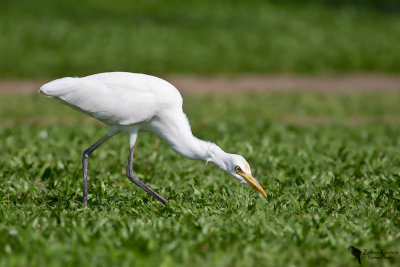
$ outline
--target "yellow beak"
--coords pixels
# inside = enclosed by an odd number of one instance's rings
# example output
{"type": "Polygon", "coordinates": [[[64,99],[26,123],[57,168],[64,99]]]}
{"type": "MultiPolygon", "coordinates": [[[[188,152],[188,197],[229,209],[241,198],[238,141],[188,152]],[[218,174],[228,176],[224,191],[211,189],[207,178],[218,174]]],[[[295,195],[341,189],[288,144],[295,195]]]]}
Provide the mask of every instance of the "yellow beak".
{"type": "Polygon", "coordinates": [[[239,175],[245,179],[247,183],[248,183],[256,189],[267,199],[267,198],[266,194],[264,190],[252,175],[247,173],[241,172],[237,172],[239,175]]]}

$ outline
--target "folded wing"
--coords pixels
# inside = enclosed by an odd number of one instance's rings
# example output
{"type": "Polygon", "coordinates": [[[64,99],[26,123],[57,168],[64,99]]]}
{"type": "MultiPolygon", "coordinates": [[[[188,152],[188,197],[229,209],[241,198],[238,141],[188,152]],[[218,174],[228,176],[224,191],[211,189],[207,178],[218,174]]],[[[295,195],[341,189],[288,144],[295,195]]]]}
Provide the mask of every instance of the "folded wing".
{"type": "Polygon", "coordinates": [[[58,99],[62,102],[88,114],[93,117],[111,125],[127,125],[149,120],[157,114],[157,98],[151,90],[147,90],[142,86],[135,84],[131,86],[120,86],[116,83],[105,82],[89,76],[81,78],[73,78],[69,77],[56,80],[46,84],[40,88],[40,92],[52,98],[58,99]]]}

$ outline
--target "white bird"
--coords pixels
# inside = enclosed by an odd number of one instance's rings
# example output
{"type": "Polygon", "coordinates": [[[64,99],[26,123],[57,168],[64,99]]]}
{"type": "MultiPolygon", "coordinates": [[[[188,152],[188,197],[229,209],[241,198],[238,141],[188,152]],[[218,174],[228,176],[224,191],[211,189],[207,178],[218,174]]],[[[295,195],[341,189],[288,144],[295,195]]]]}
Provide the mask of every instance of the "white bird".
{"type": "Polygon", "coordinates": [[[68,77],[55,80],[44,85],[40,88],[40,92],[51,98],[55,98],[66,104],[87,114],[111,126],[111,130],[102,138],[83,152],[82,160],[83,170],[83,203],[87,206],[87,175],[88,161],[91,153],[107,140],[118,133],[127,133],[130,138],[130,148],[128,160],[127,177],[134,183],[146,191],[164,204],[169,202],[154,191],[137,178],[132,169],[134,146],[139,132],[153,132],[161,138],[175,151],[186,158],[211,162],[243,183],[248,183],[254,187],[266,198],[266,193],[256,179],[252,176],[250,167],[246,160],[240,155],[226,153],[214,143],[201,140],[193,136],[189,122],[182,108],[183,100],[178,90],[165,80],[150,75],[121,72],[111,72],[92,75],[80,78],[74,77],[68,77]]]}

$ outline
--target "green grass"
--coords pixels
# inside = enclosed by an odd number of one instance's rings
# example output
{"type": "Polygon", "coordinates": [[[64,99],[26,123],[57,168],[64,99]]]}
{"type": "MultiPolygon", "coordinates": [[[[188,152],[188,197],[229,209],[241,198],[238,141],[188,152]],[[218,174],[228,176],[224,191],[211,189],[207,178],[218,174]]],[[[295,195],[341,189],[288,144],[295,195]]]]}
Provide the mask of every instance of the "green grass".
{"type": "Polygon", "coordinates": [[[16,0],[1,2],[0,7],[0,77],[15,78],[35,78],[68,76],[79,76],[99,72],[121,70],[125,71],[158,74],[188,73],[193,74],[284,73],[312,73],[317,74],[359,72],[381,72],[395,73],[400,71],[400,47],[398,43],[400,36],[400,5],[394,1],[339,1],[339,5],[331,1],[285,1],[281,3],[277,1],[135,1],[80,0],[41,1],[16,0]]]}
{"type": "MultiPolygon", "coordinates": [[[[81,152],[108,131],[106,127],[65,106],[41,96],[1,95],[0,102],[0,260],[0,266],[76,266],[89,265],[112,266],[296,266],[300,265],[339,266],[357,265],[347,248],[350,244],[362,249],[398,251],[400,247],[400,196],[399,192],[400,178],[400,140],[399,93],[357,95],[353,94],[331,95],[309,93],[293,94],[264,94],[209,97],[185,97],[185,108],[197,136],[214,141],[228,151],[243,154],[251,164],[253,172],[267,191],[268,201],[259,196],[251,187],[242,185],[214,166],[182,158],[151,134],[140,134],[133,168],[138,176],[171,202],[165,207],[129,182],[124,173],[128,154],[128,136],[116,136],[92,155],[89,165],[89,209],[81,205],[81,152]],[[43,130],[49,134],[43,139],[43,130]]],[[[372,260],[362,255],[363,265],[400,265],[400,255],[393,255],[392,259],[372,260]]]]}

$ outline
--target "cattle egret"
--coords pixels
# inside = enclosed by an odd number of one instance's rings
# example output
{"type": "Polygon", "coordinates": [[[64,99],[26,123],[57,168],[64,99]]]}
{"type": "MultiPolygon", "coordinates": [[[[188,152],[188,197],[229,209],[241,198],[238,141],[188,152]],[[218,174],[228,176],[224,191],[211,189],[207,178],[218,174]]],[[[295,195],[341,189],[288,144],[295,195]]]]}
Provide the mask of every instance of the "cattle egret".
{"type": "Polygon", "coordinates": [[[246,160],[240,155],[226,153],[220,147],[213,143],[201,140],[193,136],[188,119],[182,109],[183,100],[178,90],[165,80],[150,75],[118,72],[96,74],[81,78],[75,77],[67,77],[55,80],[44,85],[40,88],[40,92],[51,98],[55,98],[66,104],[87,114],[111,126],[111,130],[102,138],[83,152],[82,160],[83,176],[83,203],[87,206],[87,175],[88,161],[91,153],[107,140],[120,132],[128,134],[130,138],[130,147],[126,174],[129,179],[164,204],[169,202],[137,178],[132,169],[134,146],[139,132],[153,132],[161,138],[175,151],[186,158],[211,162],[243,183],[247,183],[254,187],[266,198],[266,193],[256,179],[252,176],[250,167],[246,160]]]}

